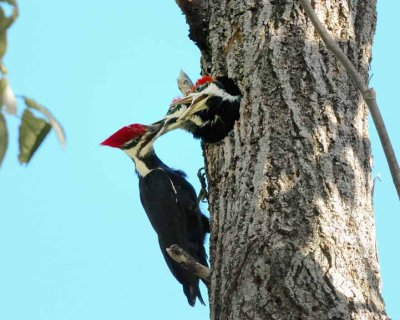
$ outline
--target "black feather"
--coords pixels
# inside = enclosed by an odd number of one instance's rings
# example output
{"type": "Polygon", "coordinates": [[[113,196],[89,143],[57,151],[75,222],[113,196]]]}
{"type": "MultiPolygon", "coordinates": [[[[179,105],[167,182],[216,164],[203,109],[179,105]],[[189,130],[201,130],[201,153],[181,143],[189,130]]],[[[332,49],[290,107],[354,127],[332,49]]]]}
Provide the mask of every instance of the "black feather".
{"type": "Polygon", "coordinates": [[[197,297],[202,304],[204,304],[199,287],[199,279],[170,258],[166,251],[171,245],[176,244],[196,259],[203,265],[207,266],[207,256],[203,245],[206,233],[209,229],[208,219],[201,212],[198,206],[196,193],[193,187],[185,178],[181,171],[173,170],[163,165],[151,171],[151,172],[144,177],[139,177],[140,196],[142,204],[152,225],[158,236],[159,244],[165,260],[170,270],[177,280],[182,284],[184,292],[190,305],[194,305],[197,297]]]}

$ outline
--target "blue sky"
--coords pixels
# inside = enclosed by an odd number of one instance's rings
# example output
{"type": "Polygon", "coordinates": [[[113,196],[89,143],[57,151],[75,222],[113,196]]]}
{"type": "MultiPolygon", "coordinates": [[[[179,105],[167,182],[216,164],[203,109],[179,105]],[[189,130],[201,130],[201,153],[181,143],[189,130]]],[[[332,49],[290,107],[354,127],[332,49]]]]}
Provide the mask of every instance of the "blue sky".
{"type": "MultiPolygon", "coordinates": [[[[11,138],[9,150],[0,172],[1,213],[0,218],[0,319],[14,320],[147,319],[208,319],[208,308],[199,305],[194,308],[188,306],[180,286],[170,274],[159,251],[155,235],[140,204],[137,179],[131,161],[121,152],[97,144],[123,125],[133,122],[150,123],[163,115],[170,100],[178,94],[175,79],[181,67],[195,79],[199,74],[200,53],[188,38],[185,20],[173,1],[153,2],[121,1],[113,7],[107,1],[62,1],[36,0],[20,2],[21,16],[9,34],[9,48],[5,60],[9,73],[9,80],[15,92],[33,97],[46,106],[60,119],[67,132],[67,148],[62,151],[53,132],[26,168],[17,163],[17,135],[18,119],[7,117],[11,138]]],[[[382,176],[375,189],[375,201],[378,247],[383,279],[383,293],[392,319],[400,319],[400,277],[398,273],[400,234],[397,230],[400,225],[399,203],[374,129],[371,123],[371,134],[375,163],[374,174],[382,176]]],[[[378,92],[379,102],[396,150],[400,154],[399,108],[395,106],[399,71],[396,25],[400,4],[380,1],[378,31],[375,40],[372,83],[378,92]]],[[[166,163],[186,171],[198,191],[199,185],[195,174],[203,163],[199,143],[179,131],[161,138],[156,145],[157,152],[166,163]]]]}

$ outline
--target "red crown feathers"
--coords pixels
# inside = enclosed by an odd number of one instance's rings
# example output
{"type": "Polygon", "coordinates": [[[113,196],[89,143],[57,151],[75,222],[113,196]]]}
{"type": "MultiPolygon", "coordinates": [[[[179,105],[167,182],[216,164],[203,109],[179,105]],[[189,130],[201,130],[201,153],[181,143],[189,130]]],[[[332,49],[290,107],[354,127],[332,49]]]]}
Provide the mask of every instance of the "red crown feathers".
{"type": "Polygon", "coordinates": [[[148,128],[147,126],[140,124],[131,124],[120,129],[105,140],[101,143],[101,145],[108,146],[116,148],[119,148],[127,142],[137,137],[139,137],[146,133],[148,128]]]}
{"type": "Polygon", "coordinates": [[[207,76],[204,76],[197,80],[195,84],[192,86],[191,91],[192,92],[194,91],[196,87],[203,85],[209,82],[213,82],[216,80],[210,76],[206,75],[207,76]]]}

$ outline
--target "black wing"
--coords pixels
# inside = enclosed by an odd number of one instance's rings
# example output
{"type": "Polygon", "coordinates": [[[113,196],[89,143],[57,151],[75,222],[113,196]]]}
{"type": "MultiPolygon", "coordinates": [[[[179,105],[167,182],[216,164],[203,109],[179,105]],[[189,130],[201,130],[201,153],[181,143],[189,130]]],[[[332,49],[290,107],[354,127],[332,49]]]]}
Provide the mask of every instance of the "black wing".
{"type": "Polygon", "coordinates": [[[208,266],[207,259],[204,247],[205,234],[210,232],[208,218],[202,214],[200,209],[199,209],[197,197],[196,193],[193,187],[185,178],[180,171],[175,171],[170,173],[170,177],[173,182],[178,193],[181,194],[179,203],[184,207],[181,209],[185,211],[186,221],[186,227],[188,231],[188,245],[187,252],[203,265],[208,266]]]}
{"type": "MultiPolygon", "coordinates": [[[[143,178],[139,178],[140,195],[142,204],[154,229],[157,234],[161,250],[168,266],[177,280],[182,284],[190,305],[194,305],[197,296],[202,303],[201,296],[198,285],[198,278],[179,265],[168,256],[165,249],[169,247],[173,244],[176,244],[189,253],[197,257],[199,250],[198,246],[193,246],[193,239],[198,235],[191,235],[192,232],[198,233],[197,229],[203,227],[196,222],[197,218],[201,218],[192,203],[192,196],[187,194],[188,188],[188,184],[195,197],[194,188],[177,172],[171,170],[159,169],[155,169],[143,178]],[[184,180],[182,186],[180,178],[184,180]]],[[[202,242],[200,246],[204,248],[202,242]]]]}

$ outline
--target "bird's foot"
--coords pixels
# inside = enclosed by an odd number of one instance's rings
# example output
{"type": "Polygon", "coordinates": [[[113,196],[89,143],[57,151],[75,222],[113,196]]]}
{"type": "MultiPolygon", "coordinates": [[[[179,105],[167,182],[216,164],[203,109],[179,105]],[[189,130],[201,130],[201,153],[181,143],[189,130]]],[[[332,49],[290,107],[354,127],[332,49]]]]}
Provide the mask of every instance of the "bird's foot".
{"type": "Polygon", "coordinates": [[[197,201],[198,199],[198,203],[207,201],[208,193],[207,188],[206,175],[205,168],[203,167],[199,169],[197,175],[201,185],[201,189],[198,196],[197,201]]]}

